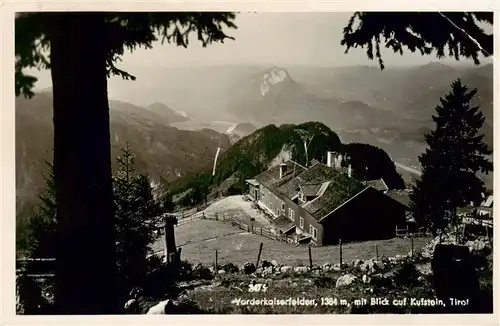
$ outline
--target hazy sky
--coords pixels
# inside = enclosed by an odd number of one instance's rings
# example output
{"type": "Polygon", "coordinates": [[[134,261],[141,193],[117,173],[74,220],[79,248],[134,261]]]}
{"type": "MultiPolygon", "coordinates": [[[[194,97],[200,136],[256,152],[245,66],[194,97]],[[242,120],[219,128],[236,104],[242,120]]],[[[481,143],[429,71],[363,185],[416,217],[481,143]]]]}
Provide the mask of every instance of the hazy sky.
{"type": "MultiPolygon", "coordinates": [[[[352,13],[242,13],[238,15],[236,20],[237,30],[228,30],[227,34],[236,37],[234,41],[228,40],[223,44],[213,44],[203,48],[197,40],[193,40],[187,49],[169,44],[159,44],[150,50],[138,49],[132,54],[127,52],[119,66],[125,69],[140,66],[154,67],[156,66],[175,67],[233,64],[264,64],[284,66],[291,65],[335,66],[342,65],[376,65],[376,61],[368,60],[364,49],[352,49],[345,55],[345,48],[340,45],[342,30],[346,25],[352,13]]],[[[387,66],[424,64],[433,61],[439,61],[434,55],[425,57],[417,54],[406,53],[402,56],[386,49],[383,53],[387,66]]],[[[41,78],[38,87],[48,87],[50,83],[49,73],[36,73],[41,78]]],[[[453,63],[457,61],[450,59],[444,59],[442,63],[453,63]]]]}
{"type": "MultiPolygon", "coordinates": [[[[284,65],[314,65],[325,66],[371,64],[377,62],[369,62],[363,49],[353,49],[346,55],[344,47],[340,45],[342,30],[346,25],[352,13],[243,13],[238,16],[236,22],[238,30],[230,30],[228,34],[235,37],[235,41],[229,40],[223,44],[213,44],[206,48],[202,48],[199,42],[194,42],[186,49],[172,45],[158,46],[151,50],[140,50],[124,58],[124,63],[146,64],[152,60],[156,63],[160,62],[166,66],[257,63],[284,65]]],[[[385,56],[392,65],[425,63],[437,59],[434,57],[425,57],[408,53],[403,56],[398,55],[386,50],[385,56]]]]}

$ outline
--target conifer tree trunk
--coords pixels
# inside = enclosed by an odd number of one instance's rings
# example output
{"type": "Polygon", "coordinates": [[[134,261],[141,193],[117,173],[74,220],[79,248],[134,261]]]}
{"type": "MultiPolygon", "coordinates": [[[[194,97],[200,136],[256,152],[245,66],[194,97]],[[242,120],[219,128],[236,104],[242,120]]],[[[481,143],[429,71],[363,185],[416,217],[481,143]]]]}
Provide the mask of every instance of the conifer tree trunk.
{"type": "Polygon", "coordinates": [[[53,87],[54,131],[54,169],[57,199],[57,224],[56,281],[55,297],[57,314],[105,314],[116,313],[115,264],[114,214],[110,154],[110,127],[105,56],[106,50],[106,42],[103,17],[90,13],[63,13],[50,16],[48,33],[51,43],[51,67],[53,87]]]}

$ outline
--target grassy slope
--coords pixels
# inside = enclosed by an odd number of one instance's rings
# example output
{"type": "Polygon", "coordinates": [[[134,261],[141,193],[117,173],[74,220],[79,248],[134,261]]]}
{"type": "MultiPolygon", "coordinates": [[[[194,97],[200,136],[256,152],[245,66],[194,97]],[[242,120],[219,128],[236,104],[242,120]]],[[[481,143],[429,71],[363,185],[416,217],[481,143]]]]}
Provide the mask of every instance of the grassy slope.
{"type": "MultiPolygon", "coordinates": [[[[249,234],[237,228],[232,227],[221,221],[207,220],[201,220],[181,225],[175,228],[177,245],[182,247],[182,259],[191,263],[214,264],[215,250],[218,250],[218,259],[221,264],[229,262],[239,265],[249,262],[256,262],[260,242],[264,243],[261,260],[275,260],[282,264],[287,264],[295,266],[309,264],[308,247],[296,247],[295,245],[278,242],[259,235],[249,234]]],[[[389,239],[391,240],[371,241],[343,245],[343,262],[348,262],[357,259],[368,259],[376,256],[377,246],[379,256],[391,256],[407,254],[411,249],[411,243],[409,239],[389,239]]],[[[313,264],[319,264],[330,263],[334,264],[339,262],[340,251],[338,246],[326,246],[312,249],[313,264]]],[[[428,243],[429,238],[414,239],[414,247],[416,251],[428,243]]],[[[154,246],[155,251],[163,251],[163,243],[161,238],[154,246]]]]}

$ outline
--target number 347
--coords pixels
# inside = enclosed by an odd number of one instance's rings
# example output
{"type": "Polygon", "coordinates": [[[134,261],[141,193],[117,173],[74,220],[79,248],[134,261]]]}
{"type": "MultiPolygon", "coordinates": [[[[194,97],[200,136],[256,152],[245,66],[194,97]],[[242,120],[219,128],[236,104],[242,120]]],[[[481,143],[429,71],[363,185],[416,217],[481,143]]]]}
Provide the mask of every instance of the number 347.
{"type": "Polygon", "coordinates": [[[265,284],[258,283],[256,284],[249,284],[248,292],[265,292],[267,289],[267,285],[265,284]]]}

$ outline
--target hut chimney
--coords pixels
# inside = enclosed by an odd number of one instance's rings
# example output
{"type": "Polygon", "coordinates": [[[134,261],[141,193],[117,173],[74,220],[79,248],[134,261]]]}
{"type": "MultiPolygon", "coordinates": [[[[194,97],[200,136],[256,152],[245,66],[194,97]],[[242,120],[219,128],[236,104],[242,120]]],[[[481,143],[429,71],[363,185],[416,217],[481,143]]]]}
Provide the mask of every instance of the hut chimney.
{"type": "Polygon", "coordinates": [[[337,159],[336,168],[339,169],[343,166],[342,165],[343,158],[342,154],[339,154],[337,157],[337,159]]]}
{"type": "Polygon", "coordinates": [[[329,167],[333,167],[334,162],[333,161],[333,153],[331,151],[327,151],[327,166],[329,167]]]}

